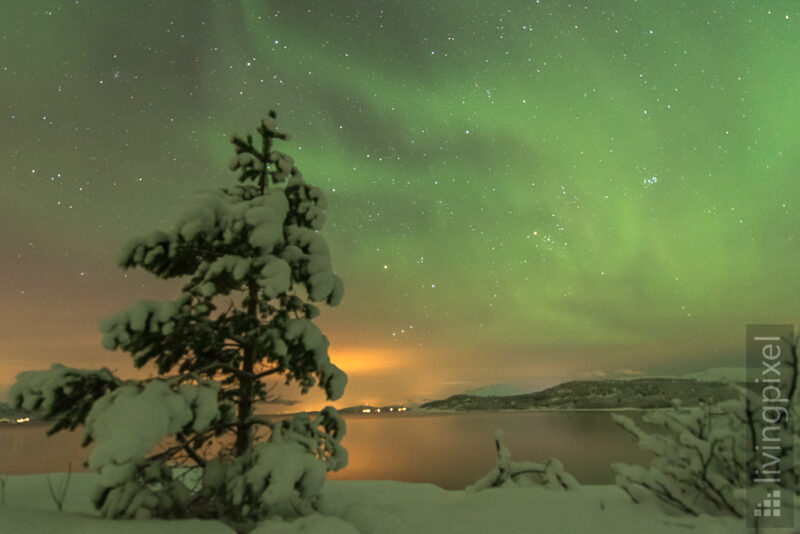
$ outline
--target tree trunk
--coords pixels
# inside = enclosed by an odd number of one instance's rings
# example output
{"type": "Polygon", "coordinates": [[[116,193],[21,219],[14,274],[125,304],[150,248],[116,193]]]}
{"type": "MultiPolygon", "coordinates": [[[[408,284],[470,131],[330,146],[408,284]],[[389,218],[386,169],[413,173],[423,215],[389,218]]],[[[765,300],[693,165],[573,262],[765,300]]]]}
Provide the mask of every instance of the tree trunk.
{"type": "MultiPolygon", "coordinates": [[[[255,357],[253,344],[248,344],[244,349],[244,356],[241,369],[244,374],[239,378],[240,386],[240,395],[237,414],[237,432],[234,450],[236,456],[241,456],[252,444],[253,436],[251,420],[253,409],[254,375],[254,364],[255,357]]],[[[255,323],[259,320],[258,315],[257,300],[258,288],[252,283],[248,285],[249,289],[247,311],[255,323]]]]}

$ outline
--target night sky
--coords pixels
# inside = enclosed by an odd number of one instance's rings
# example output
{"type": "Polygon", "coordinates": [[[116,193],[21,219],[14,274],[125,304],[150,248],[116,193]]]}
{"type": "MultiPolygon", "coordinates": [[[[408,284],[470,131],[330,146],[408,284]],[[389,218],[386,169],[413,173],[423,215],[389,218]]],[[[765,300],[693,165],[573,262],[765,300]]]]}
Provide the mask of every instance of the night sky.
{"type": "Polygon", "coordinates": [[[723,366],[743,366],[746,323],[800,323],[800,147],[800,4],[795,2],[659,1],[578,2],[533,0],[511,2],[351,1],[138,1],[4,2],[0,17],[0,397],[19,371],[58,362],[77,367],[107,366],[129,377],[129,356],[102,350],[97,322],[140,298],[173,299],[181,283],[160,281],[143,272],[123,272],[114,264],[119,248],[128,238],[169,227],[194,191],[231,185],[229,134],[251,132],[273,107],[281,129],[293,136],[281,149],[294,157],[306,180],[328,192],[328,223],[323,230],[346,291],[341,306],[325,309],[318,323],[331,340],[331,359],[350,375],[348,390],[340,405],[438,398],[489,383],[507,383],[528,391],[568,379],[682,373],[723,366]]]}

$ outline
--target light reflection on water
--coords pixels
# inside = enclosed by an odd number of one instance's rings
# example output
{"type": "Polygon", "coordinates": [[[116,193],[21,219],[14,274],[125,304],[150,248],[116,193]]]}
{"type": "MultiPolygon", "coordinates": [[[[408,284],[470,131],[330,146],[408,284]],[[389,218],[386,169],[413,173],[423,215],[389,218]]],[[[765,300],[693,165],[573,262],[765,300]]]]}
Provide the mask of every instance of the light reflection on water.
{"type": "Polygon", "coordinates": [[[0,424],[0,474],[9,474],[13,475],[56,472],[66,472],[70,463],[72,471],[87,471],[83,466],[92,447],[82,449],[83,431],[61,432],[50,437],[45,435],[49,425],[34,423],[24,423],[22,424],[0,424]]]}
{"type": "MultiPolygon", "coordinates": [[[[568,471],[584,484],[613,484],[612,462],[647,463],[650,457],[638,448],[633,440],[614,424],[607,412],[484,412],[486,413],[365,415],[345,416],[348,430],[343,443],[349,451],[349,466],[340,472],[329,474],[329,478],[343,480],[392,480],[433,483],[448,489],[462,489],[484,475],[493,467],[495,457],[493,435],[495,427],[502,427],[513,459],[543,462],[551,457],[560,459],[568,471]]],[[[22,474],[66,471],[69,461],[73,471],[81,471],[90,450],[79,447],[84,431],[58,433],[46,438],[46,424],[0,425],[0,474],[22,474]]]]}
{"type": "Polygon", "coordinates": [[[349,466],[341,472],[329,474],[329,478],[345,480],[372,479],[387,479],[412,482],[431,482],[448,489],[462,489],[485,475],[494,465],[496,459],[493,437],[495,427],[501,427],[505,432],[505,441],[513,459],[543,462],[552,457],[561,460],[567,470],[583,484],[612,484],[615,478],[610,464],[618,461],[647,464],[651,456],[639,449],[636,443],[614,423],[607,412],[472,412],[474,413],[425,415],[407,414],[388,416],[372,415],[347,417],[348,432],[343,443],[350,453],[349,466]]]}

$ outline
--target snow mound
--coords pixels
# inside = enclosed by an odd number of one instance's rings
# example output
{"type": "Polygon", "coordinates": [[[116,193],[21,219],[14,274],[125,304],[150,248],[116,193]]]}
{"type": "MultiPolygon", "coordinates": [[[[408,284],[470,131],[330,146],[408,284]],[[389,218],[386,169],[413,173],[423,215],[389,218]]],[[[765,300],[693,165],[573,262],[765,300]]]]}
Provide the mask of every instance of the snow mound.
{"type": "Polygon", "coordinates": [[[316,534],[320,533],[331,534],[359,534],[359,531],[350,523],[336,517],[317,515],[303,517],[291,522],[287,522],[279,520],[266,520],[260,523],[258,527],[251,532],[251,534],[316,534]]]}

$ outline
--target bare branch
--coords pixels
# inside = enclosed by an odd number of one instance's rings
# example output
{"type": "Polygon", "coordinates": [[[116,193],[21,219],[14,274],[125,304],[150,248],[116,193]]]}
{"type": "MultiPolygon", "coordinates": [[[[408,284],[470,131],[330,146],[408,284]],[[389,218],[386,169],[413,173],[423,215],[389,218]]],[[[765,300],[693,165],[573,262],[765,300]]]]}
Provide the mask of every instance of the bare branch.
{"type": "Polygon", "coordinates": [[[267,371],[257,374],[253,377],[255,379],[259,379],[269,375],[277,373],[281,371],[281,370],[278,366],[267,371]]]}

